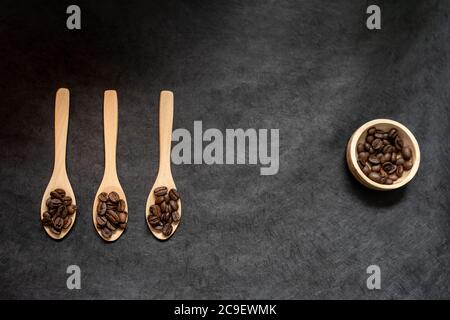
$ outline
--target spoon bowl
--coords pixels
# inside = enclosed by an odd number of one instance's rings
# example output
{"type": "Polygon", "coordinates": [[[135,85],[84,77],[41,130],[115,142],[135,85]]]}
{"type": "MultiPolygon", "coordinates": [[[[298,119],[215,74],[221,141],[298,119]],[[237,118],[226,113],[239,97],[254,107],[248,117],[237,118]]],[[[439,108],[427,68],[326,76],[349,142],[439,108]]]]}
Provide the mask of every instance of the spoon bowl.
{"type": "MultiPolygon", "coordinates": [[[[50,192],[58,188],[63,189],[66,193],[66,195],[72,197],[72,204],[76,206],[76,199],[67,174],[66,167],[66,149],[69,115],[70,94],[68,89],[64,88],[59,88],[56,94],[55,105],[55,155],[53,172],[45,191],[41,203],[40,216],[42,221],[43,213],[47,211],[46,201],[50,196],[50,192]]],[[[64,229],[63,228],[59,234],[52,232],[50,227],[44,225],[44,229],[50,237],[56,240],[60,240],[64,238],[72,228],[75,222],[77,211],[71,215],[72,221],[68,228],[64,229]]]]}
{"type": "MultiPolygon", "coordinates": [[[[96,221],[97,213],[97,208],[99,200],[98,195],[103,192],[109,193],[115,191],[125,203],[125,211],[128,212],[128,207],[126,197],[118,178],[116,167],[116,150],[118,126],[118,110],[117,93],[113,90],[107,90],[104,94],[104,129],[105,151],[105,167],[103,179],[96,194],[93,204],[93,210],[92,215],[94,227],[97,232],[102,239],[108,242],[114,242],[122,235],[125,229],[117,228],[112,234],[110,238],[104,237],[97,225],[96,221]]],[[[128,221],[128,213],[126,219],[126,224],[128,221]]]]}
{"type": "Polygon", "coordinates": [[[167,240],[176,232],[181,222],[182,209],[181,206],[181,199],[177,199],[178,211],[180,215],[180,219],[177,223],[172,223],[172,231],[169,236],[165,236],[162,232],[157,230],[150,225],[148,221],[148,218],[150,214],[149,209],[151,205],[155,204],[154,190],[158,187],[166,186],[169,192],[172,189],[177,189],[171,172],[171,166],[170,158],[172,133],[174,106],[174,99],[172,91],[162,91],[160,95],[159,122],[159,136],[160,154],[158,175],[154,184],[149,194],[146,204],[146,222],[150,230],[155,237],[160,240],[167,240]]]}
{"type": "MultiPolygon", "coordinates": [[[[104,179],[100,185],[98,190],[96,194],[93,206],[93,223],[96,230],[100,237],[106,241],[113,242],[120,238],[125,229],[116,229],[112,234],[110,238],[106,238],[102,235],[101,231],[97,226],[96,220],[97,212],[97,208],[99,200],[98,197],[101,192],[105,192],[109,194],[109,193],[114,191],[119,195],[121,199],[125,201],[125,211],[128,212],[128,207],[126,198],[123,190],[118,180],[116,182],[112,182],[104,179]]],[[[126,223],[128,223],[128,215],[127,213],[126,223]]]]}

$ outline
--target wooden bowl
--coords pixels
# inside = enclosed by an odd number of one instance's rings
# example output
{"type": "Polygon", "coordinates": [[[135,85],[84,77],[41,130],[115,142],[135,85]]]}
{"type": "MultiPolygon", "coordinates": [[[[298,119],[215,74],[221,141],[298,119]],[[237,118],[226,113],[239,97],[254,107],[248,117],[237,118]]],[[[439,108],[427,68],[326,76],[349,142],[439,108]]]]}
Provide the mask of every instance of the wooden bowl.
{"type": "Polygon", "coordinates": [[[363,185],[372,189],[384,191],[396,189],[405,185],[410,181],[411,181],[417,172],[420,164],[420,151],[419,146],[413,134],[405,126],[398,122],[387,119],[376,119],[366,123],[356,130],[348,141],[346,152],[346,158],[349,169],[355,178],[363,185]],[[371,127],[375,127],[379,129],[387,131],[393,128],[397,129],[400,137],[402,138],[405,146],[409,146],[412,152],[413,167],[408,171],[404,171],[403,175],[391,185],[381,184],[369,179],[360,168],[357,162],[357,146],[359,142],[364,142],[367,134],[367,130],[371,127]]]}

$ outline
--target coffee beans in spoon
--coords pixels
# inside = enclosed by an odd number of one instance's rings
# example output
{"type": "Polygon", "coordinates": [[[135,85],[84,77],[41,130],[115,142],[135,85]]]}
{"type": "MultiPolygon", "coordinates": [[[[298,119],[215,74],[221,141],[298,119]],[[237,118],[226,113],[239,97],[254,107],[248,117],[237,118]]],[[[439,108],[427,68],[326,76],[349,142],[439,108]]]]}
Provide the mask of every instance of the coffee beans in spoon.
{"type": "Polygon", "coordinates": [[[372,127],[367,130],[365,141],[357,144],[358,164],[364,174],[377,183],[391,185],[401,177],[405,171],[409,171],[413,166],[412,151],[410,146],[406,145],[400,135],[397,129],[393,128],[386,131],[374,127],[372,127]]]}
{"type": "Polygon", "coordinates": [[[75,213],[77,209],[76,205],[72,204],[72,198],[66,194],[64,189],[59,188],[50,192],[50,197],[46,201],[46,205],[47,211],[44,212],[41,221],[44,226],[49,228],[52,233],[59,235],[63,229],[68,229],[71,225],[73,221],[71,216],[75,213]]]}
{"type": "Polygon", "coordinates": [[[112,235],[117,229],[125,229],[127,224],[127,215],[125,201],[120,198],[119,194],[113,191],[109,193],[103,192],[98,195],[98,200],[96,222],[97,227],[100,231],[103,237],[109,239],[112,235]]]}
{"type": "Polygon", "coordinates": [[[149,209],[148,222],[153,229],[162,233],[165,237],[169,237],[173,231],[173,225],[178,223],[180,220],[180,214],[178,211],[179,207],[180,195],[176,189],[171,189],[170,192],[166,186],[162,186],[154,189],[155,204],[151,205],[149,209]]]}

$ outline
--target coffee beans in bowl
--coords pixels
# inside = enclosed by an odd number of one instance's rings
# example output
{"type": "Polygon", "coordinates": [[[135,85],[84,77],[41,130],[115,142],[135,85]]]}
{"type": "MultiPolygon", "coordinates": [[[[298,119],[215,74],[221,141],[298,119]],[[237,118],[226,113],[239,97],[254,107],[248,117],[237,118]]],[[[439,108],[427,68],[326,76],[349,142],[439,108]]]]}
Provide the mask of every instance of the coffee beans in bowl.
{"type": "Polygon", "coordinates": [[[95,220],[96,226],[101,233],[101,234],[105,239],[109,239],[117,229],[125,230],[128,218],[128,214],[126,210],[126,204],[124,200],[120,198],[119,194],[113,191],[109,193],[102,192],[98,195],[97,212],[95,220]]]}
{"type": "Polygon", "coordinates": [[[153,230],[160,232],[166,237],[168,237],[172,234],[175,225],[179,223],[180,219],[180,214],[178,210],[180,206],[180,195],[176,189],[172,189],[168,190],[168,188],[164,186],[161,186],[154,189],[154,195],[155,203],[149,207],[149,214],[147,217],[147,221],[153,230]]]}
{"type": "Polygon", "coordinates": [[[411,170],[413,166],[412,153],[410,146],[406,145],[399,134],[397,129],[393,128],[386,130],[379,129],[374,126],[367,130],[365,142],[359,142],[357,146],[358,158],[358,165],[365,175],[377,183],[391,185],[401,177],[407,171],[411,170]]]}
{"type": "Polygon", "coordinates": [[[386,119],[378,119],[367,123],[359,128],[352,136],[347,146],[347,162],[351,172],[361,183],[371,188],[379,190],[389,190],[401,187],[410,181],[414,176],[418,169],[420,161],[420,154],[419,147],[415,138],[409,130],[400,123],[386,119]]]}
{"type": "Polygon", "coordinates": [[[46,211],[42,215],[41,221],[44,227],[47,227],[52,233],[56,235],[60,235],[63,230],[69,229],[73,222],[73,218],[72,217],[77,210],[76,205],[72,203],[72,198],[66,194],[65,189],[58,188],[50,192],[50,195],[47,199],[45,204],[46,206],[46,211]]]}

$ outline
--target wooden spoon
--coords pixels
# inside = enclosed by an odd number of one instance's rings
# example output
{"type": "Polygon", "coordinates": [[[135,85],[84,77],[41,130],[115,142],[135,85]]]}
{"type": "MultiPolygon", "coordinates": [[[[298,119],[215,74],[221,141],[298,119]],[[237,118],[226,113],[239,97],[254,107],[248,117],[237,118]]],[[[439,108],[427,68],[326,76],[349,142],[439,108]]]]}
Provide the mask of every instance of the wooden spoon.
{"type": "MultiPolygon", "coordinates": [[[[44,212],[47,211],[46,201],[50,196],[50,192],[58,188],[65,190],[67,196],[72,197],[72,204],[76,205],[76,199],[67,174],[66,167],[66,149],[69,115],[69,106],[70,94],[68,89],[64,88],[59,88],[56,94],[55,105],[55,147],[54,166],[52,175],[43,196],[41,204],[41,220],[42,220],[44,212]]],[[[52,239],[59,240],[64,238],[74,225],[76,215],[76,211],[71,217],[72,221],[69,227],[61,230],[60,234],[53,233],[50,229],[50,227],[44,226],[46,232],[52,239]]]]}
{"type": "MultiPolygon", "coordinates": [[[[176,223],[172,223],[173,231],[168,237],[164,236],[162,232],[154,229],[148,222],[149,210],[150,206],[155,204],[154,189],[161,186],[165,186],[169,189],[177,189],[171,173],[171,160],[170,156],[171,150],[172,128],[173,123],[174,103],[173,93],[170,91],[162,91],[160,95],[159,124],[159,142],[160,150],[159,169],[157,177],[148,197],[146,205],[146,221],[150,230],[155,237],[160,240],[167,240],[174,234],[178,227],[181,220],[176,223]]],[[[178,210],[181,218],[181,200],[178,200],[178,210]]]]}
{"type": "MultiPolygon", "coordinates": [[[[110,238],[107,238],[102,235],[101,231],[97,226],[96,219],[97,215],[98,195],[102,192],[110,193],[110,192],[115,191],[125,202],[125,211],[128,212],[128,208],[126,198],[118,178],[116,167],[116,150],[118,126],[118,109],[117,94],[115,90],[107,90],[104,94],[104,129],[105,151],[105,166],[104,175],[101,183],[95,197],[93,207],[93,213],[92,215],[94,226],[98,233],[105,241],[112,242],[118,239],[123,233],[124,229],[117,228],[112,234],[110,238]]],[[[127,216],[127,223],[128,221],[128,214],[127,216]]]]}

